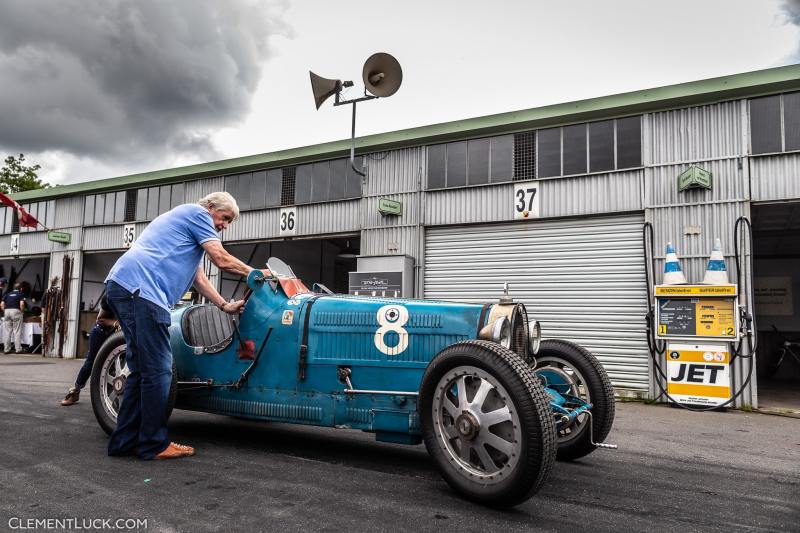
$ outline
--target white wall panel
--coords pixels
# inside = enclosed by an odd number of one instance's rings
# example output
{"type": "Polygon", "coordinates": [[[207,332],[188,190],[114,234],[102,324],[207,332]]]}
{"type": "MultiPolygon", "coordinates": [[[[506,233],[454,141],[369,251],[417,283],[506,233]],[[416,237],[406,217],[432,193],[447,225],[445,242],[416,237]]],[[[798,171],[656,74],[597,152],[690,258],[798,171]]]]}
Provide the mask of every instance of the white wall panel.
{"type": "MultiPolygon", "coordinates": [[[[566,178],[539,180],[540,187],[539,198],[541,218],[634,211],[642,210],[642,170],[566,178]]],[[[464,224],[513,220],[514,190],[515,182],[498,185],[431,191],[425,195],[425,225],[464,224]]]]}
{"type": "Polygon", "coordinates": [[[667,241],[673,243],[679,256],[686,257],[708,257],[713,246],[715,237],[721,238],[724,255],[729,256],[733,254],[734,248],[733,232],[736,221],[740,216],[748,214],[746,204],[741,202],[669,207],[650,210],[650,219],[653,224],[655,253],[656,257],[663,258],[667,241]],[[687,235],[685,231],[700,227],[700,235],[687,235]]]}
{"type": "Polygon", "coordinates": [[[239,219],[231,224],[228,229],[224,231],[220,234],[223,242],[241,241],[248,240],[259,240],[273,238],[278,238],[279,232],[279,222],[280,208],[273,208],[254,211],[250,211],[242,212],[239,219]]]}
{"type": "Polygon", "coordinates": [[[364,256],[397,255],[405,255],[416,258],[418,253],[419,245],[419,239],[416,227],[409,227],[385,228],[363,230],[361,233],[360,253],[364,256]]]}
{"type": "Polygon", "coordinates": [[[386,194],[379,196],[368,197],[363,200],[364,204],[364,209],[362,213],[362,220],[363,228],[393,227],[418,224],[419,218],[419,211],[418,204],[421,200],[419,193],[406,193],[404,194],[386,194]],[[400,202],[402,205],[402,214],[398,216],[381,214],[378,210],[379,202],[380,197],[400,202]]]}
{"type": "Polygon", "coordinates": [[[213,178],[209,178],[189,181],[185,182],[184,197],[186,203],[195,203],[208,194],[219,191],[224,191],[224,177],[215,177],[213,178]]]}
{"type": "MultiPolygon", "coordinates": [[[[93,226],[85,228],[84,233],[84,244],[83,249],[88,251],[111,250],[124,250],[123,245],[123,235],[125,223],[102,226],[93,226]]],[[[140,236],[149,223],[146,222],[135,223],[136,229],[136,237],[140,236]]]]}
{"type": "Polygon", "coordinates": [[[69,227],[82,226],[83,222],[84,206],[84,196],[76,196],[74,197],[60,198],[55,200],[55,226],[51,229],[56,229],[69,227]]]}
{"type": "MultiPolygon", "coordinates": [[[[366,186],[364,192],[365,196],[380,195],[395,193],[402,193],[417,190],[418,184],[424,175],[426,149],[421,147],[368,154],[365,159],[368,167],[366,186]]],[[[357,157],[356,164],[360,162],[357,157]]]]}
{"type": "Polygon", "coordinates": [[[645,160],[646,164],[679,163],[704,159],[743,155],[742,134],[741,105],[740,100],[710,105],[674,110],[651,114],[649,122],[650,132],[644,138],[651,143],[648,152],[650,159],[645,160]]]}
{"type": "Polygon", "coordinates": [[[655,207],[665,205],[675,205],[695,203],[704,203],[728,200],[745,200],[749,198],[749,188],[742,165],[744,160],[734,159],[726,159],[715,161],[707,161],[699,164],[700,167],[712,173],[712,189],[693,189],[682,191],[678,190],[678,176],[689,168],[689,164],[669,165],[646,168],[645,173],[645,183],[647,207],[655,207]]]}
{"type": "Polygon", "coordinates": [[[749,158],[753,202],[754,201],[794,199],[800,198],[800,153],[793,153],[774,156],[753,157],[749,158]]]}
{"type": "Polygon", "coordinates": [[[298,235],[330,234],[360,231],[360,206],[362,199],[304,205],[298,206],[298,235]]]}

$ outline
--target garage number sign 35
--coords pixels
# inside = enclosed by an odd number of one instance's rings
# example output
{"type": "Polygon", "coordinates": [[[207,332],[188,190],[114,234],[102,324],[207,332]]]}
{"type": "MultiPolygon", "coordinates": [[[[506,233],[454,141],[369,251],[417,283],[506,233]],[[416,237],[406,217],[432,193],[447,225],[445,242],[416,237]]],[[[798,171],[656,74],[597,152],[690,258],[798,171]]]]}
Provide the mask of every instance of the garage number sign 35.
{"type": "Polygon", "coordinates": [[[130,248],[136,238],[136,226],[133,224],[126,224],[123,228],[123,240],[122,244],[123,248],[130,248]]]}
{"type": "Polygon", "coordinates": [[[514,219],[530,219],[539,217],[539,188],[540,186],[538,181],[529,181],[527,182],[519,182],[514,184],[513,203],[514,215],[514,219]]]}

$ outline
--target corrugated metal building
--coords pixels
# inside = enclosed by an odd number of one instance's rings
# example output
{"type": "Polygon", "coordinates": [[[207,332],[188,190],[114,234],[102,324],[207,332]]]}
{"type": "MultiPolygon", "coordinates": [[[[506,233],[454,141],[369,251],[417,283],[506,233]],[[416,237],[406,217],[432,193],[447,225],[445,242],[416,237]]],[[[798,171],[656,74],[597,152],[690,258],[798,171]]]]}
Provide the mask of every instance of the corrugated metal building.
{"type": "MultiPolygon", "coordinates": [[[[496,299],[507,280],[513,296],[543,323],[545,336],[573,339],[598,355],[621,394],[655,395],[645,333],[646,296],[642,224],[652,222],[659,269],[666,241],[675,243],[690,281],[700,281],[714,238],[721,237],[729,270],[733,273],[734,223],[741,214],[754,218],[756,271],[744,277],[751,284],[759,275],[759,260],[769,278],[790,278],[789,285],[800,282],[792,265],[800,250],[793,233],[800,221],[800,117],[800,65],[784,67],[359,138],[355,149],[368,174],[363,181],[349,168],[347,141],[17,194],[15,198],[52,229],[72,233],[71,243],[50,242],[43,231],[21,231],[10,209],[1,213],[0,262],[8,268],[29,259],[47,276],[60,275],[63,255],[75,258],[65,357],[76,355],[82,319],[99,297],[105,272],[124,250],[125,235],[139,234],[153,217],[183,202],[193,202],[215,190],[229,190],[239,201],[243,216],[222,236],[226,247],[253,266],[276,254],[294,265],[302,277],[346,292],[348,271],[399,265],[398,258],[412,266],[403,293],[426,298],[484,301],[496,299]],[[676,178],[692,164],[712,172],[713,187],[679,192],[676,178]],[[377,209],[381,198],[402,203],[401,214],[385,215],[377,209]]],[[[800,331],[797,308],[765,319],[786,331],[800,331]]],[[[224,296],[238,295],[242,284],[208,268],[224,296]]],[[[757,378],[753,380],[737,404],[757,405],[757,378]]],[[[746,367],[735,377],[741,384],[746,367]]]]}

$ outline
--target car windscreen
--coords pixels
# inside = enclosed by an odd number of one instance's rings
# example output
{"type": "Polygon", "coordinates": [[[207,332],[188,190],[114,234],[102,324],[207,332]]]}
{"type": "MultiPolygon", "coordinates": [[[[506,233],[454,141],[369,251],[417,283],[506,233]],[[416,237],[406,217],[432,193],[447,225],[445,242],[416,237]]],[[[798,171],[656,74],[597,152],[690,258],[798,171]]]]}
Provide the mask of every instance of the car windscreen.
{"type": "Polygon", "coordinates": [[[267,268],[271,271],[273,275],[279,278],[297,278],[290,266],[280,259],[275,257],[270,257],[267,262],[267,268]]]}

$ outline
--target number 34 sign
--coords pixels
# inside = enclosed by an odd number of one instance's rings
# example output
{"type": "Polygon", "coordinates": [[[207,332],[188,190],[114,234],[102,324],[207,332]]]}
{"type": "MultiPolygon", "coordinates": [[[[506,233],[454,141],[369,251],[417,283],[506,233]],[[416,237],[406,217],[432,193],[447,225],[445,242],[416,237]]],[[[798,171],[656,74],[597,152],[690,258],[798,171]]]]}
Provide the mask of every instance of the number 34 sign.
{"type": "Polygon", "coordinates": [[[514,219],[530,219],[539,217],[539,188],[540,186],[538,181],[522,182],[514,183],[514,219]]]}

